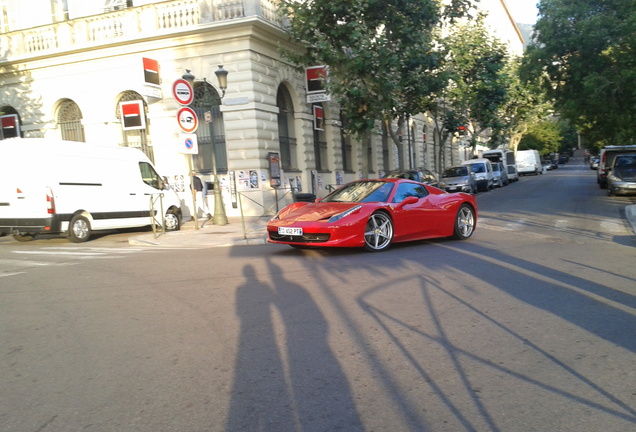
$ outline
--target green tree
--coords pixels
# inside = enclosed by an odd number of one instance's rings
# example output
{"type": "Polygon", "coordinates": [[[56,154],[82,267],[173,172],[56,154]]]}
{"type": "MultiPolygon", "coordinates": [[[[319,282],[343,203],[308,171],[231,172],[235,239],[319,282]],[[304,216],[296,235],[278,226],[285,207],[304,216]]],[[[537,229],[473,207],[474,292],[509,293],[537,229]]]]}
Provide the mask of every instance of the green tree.
{"type": "Polygon", "coordinates": [[[529,127],[546,118],[550,113],[554,111],[553,104],[548,101],[545,94],[537,84],[537,80],[531,80],[521,75],[521,59],[516,57],[510,60],[506,66],[507,90],[507,97],[504,103],[500,106],[498,127],[494,129],[489,147],[494,148],[506,143],[510,150],[516,151],[523,136],[528,133],[529,127]]]}
{"type": "Polygon", "coordinates": [[[532,149],[537,150],[543,155],[551,153],[559,153],[562,141],[561,128],[558,121],[555,119],[547,119],[532,124],[528,127],[528,131],[521,139],[518,148],[520,150],[525,150],[532,149]]]}
{"type": "Polygon", "coordinates": [[[542,0],[539,5],[540,18],[535,26],[535,43],[529,47],[526,58],[527,67],[537,76],[544,78],[543,84],[548,96],[554,99],[557,110],[592,141],[601,144],[634,142],[633,124],[636,111],[636,12],[633,0],[542,0]]]}
{"type": "Polygon", "coordinates": [[[477,20],[467,22],[449,29],[448,34],[441,42],[446,58],[441,76],[447,79],[445,87],[432,100],[429,108],[436,125],[435,130],[436,146],[439,152],[440,168],[446,166],[443,157],[448,140],[463,127],[470,137],[471,146],[476,147],[477,139],[486,131],[492,129],[501,129],[500,110],[506,100],[510,80],[506,72],[507,57],[508,57],[506,46],[492,35],[484,25],[483,20],[480,16],[477,20]]]}
{"type": "MultiPolygon", "coordinates": [[[[445,5],[436,0],[331,0],[311,1],[281,0],[281,10],[289,21],[288,33],[292,43],[305,49],[284,51],[284,55],[298,66],[329,65],[330,74],[327,89],[338,102],[347,121],[349,132],[368,141],[376,120],[383,120],[387,126],[395,119],[408,113],[415,114],[426,111],[423,102],[446,84],[438,72],[444,59],[440,54],[436,43],[442,24],[466,16],[472,4],[473,0],[451,0],[445,5]]],[[[393,130],[389,127],[390,135],[397,139],[393,130]]]]}

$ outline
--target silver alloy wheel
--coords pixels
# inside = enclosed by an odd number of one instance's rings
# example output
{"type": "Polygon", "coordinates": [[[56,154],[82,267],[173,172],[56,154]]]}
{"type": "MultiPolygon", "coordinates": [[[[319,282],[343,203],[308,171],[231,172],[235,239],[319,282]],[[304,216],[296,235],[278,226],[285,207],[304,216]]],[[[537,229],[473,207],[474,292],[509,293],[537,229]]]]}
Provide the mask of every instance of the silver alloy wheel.
{"type": "Polygon", "coordinates": [[[170,211],[166,214],[165,219],[165,227],[166,231],[174,231],[179,229],[179,226],[180,222],[178,214],[172,211],[170,211]]]}
{"type": "Polygon", "coordinates": [[[458,211],[456,218],[454,232],[454,238],[462,240],[467,239],[471,236],[474,230],[475,226],[475,215],[473,210],[468,204],[463,204],[458,211]]]}
{"type": "Polygon", "coordinates": [[[369,219],[365,228],[364,238],[365,248],[370,251],[381,251],[389,247],[393,238],[393,224],[391,218],[384,212],[373,213],[369,219]]]}
{"type": "Polygon", "coordinates": [[[69,237],[70,241],[77,243],[87,241],[91,235],[90,225],[87,219],[83,216],[75,216],[70,223],[70,228],[69,237]]]}

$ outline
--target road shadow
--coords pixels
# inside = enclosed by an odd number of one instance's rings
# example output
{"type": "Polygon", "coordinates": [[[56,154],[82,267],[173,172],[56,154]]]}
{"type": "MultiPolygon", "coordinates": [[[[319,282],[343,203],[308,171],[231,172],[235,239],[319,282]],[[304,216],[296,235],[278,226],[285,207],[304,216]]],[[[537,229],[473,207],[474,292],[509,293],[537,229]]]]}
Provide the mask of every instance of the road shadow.
{"type": "Polygon", "coordinates": [[[270,284],[258,278],[253,267],[247,264],[244,268],[245,283],[238,288],[236,294],[237,314],[240,320],[240,330],[234,380],[227,426],[227,431],[268,431],[273,432],[296,431],[365,431],[357,412],[348,381],[328,343],[329,324],[307,291],[300,285],[285,279],[281,268],[269,261],[268,268],[272,280],[270,284]]]}

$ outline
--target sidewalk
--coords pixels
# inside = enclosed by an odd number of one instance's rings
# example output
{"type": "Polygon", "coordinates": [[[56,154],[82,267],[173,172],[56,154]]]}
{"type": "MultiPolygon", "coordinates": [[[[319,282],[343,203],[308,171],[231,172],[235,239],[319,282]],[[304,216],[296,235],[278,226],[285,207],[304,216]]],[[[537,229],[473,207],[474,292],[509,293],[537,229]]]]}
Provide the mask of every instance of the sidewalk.
{"type": "Polygon", "coordinates": [[[182,248],[191,246],[200,247],[217,247],[264,244],[266,243],[266,224],[271,216],[245,218],[245,222],[239,217],[228,217],[228,224],[222,226],[214,225],[212,221],[198,220],[200,228],[197,230],[193,220],[184,221],[179,231],[155,234],[151,232],[129,237],[129,244],[135,246],[153,246],[182,248]]]}

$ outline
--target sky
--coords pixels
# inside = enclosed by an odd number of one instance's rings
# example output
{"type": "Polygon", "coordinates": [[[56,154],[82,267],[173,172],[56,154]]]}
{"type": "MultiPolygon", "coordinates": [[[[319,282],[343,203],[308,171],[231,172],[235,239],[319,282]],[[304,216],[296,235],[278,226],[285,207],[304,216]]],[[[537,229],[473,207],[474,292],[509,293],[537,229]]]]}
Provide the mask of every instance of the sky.
{"type": "Polygon", "coordinates": [[[508,7],[516,22],[527,24],[535,24],[537,17],[536,18],[537,13],[536,4],[540,0],[505,0],[508,7]]]}

